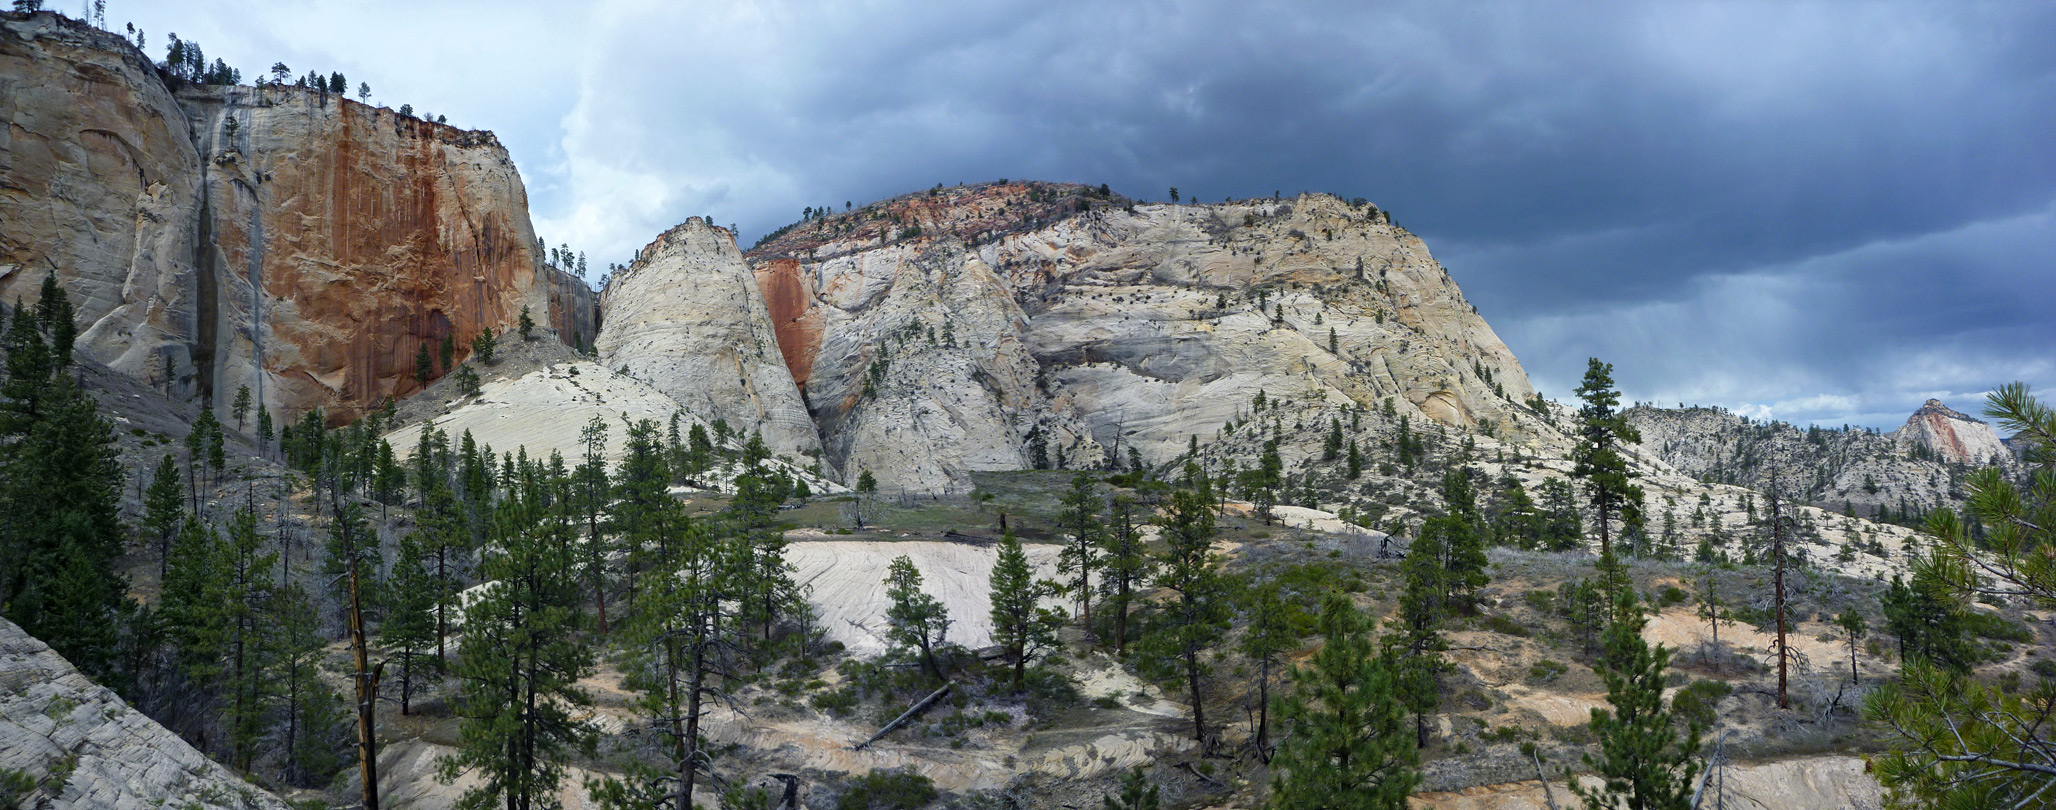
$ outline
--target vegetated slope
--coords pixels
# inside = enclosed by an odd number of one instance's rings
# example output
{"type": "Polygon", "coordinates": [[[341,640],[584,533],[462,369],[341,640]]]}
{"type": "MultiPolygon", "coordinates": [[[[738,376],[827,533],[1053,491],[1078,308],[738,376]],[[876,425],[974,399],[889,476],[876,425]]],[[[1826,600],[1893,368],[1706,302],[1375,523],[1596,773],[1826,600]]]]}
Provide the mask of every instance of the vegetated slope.
{"type": "Polygon", "coordinates": [[[345,415],[413,391],[416,349],[454,337],[461,357],[478,331],[511,329],[525,306],[537,322],[573,343],[590,337],[595,315],[583,283],[545,264],[528,218],[524,189],[510,158],[491,133],[457,129],[302,88],[177,86],[126,39],[47,12],[0,16],[0,71],[9,89],[0,102],[13,133],[0,148],[0,220],[0,296],[33,304],[43,276],[54,272],[79,303],[82,354],[173,393],[228,404],[226,393],[248,384],[272,413],[287,420],[318,406],[345,415]]]}
{"type": "Polygon", "coordinates": [[[964,489],[971,471],[1057,465],[1096,467],[1132,459],[1159,466],[1236,417],[1236,404],[1263,390],[1274,394],[1315,392],[1337,404],[1372,406],[1391,396],[1408,415],[1453,426],[1494,428],[1533,391],[1518,363],[1419,240],[1370,203],[1319,195],[1202,205],[1137,204],[1100,189],[1065,184],[1005,182],[933,190],[809,220],[777,234],[748,253],[779,331],[781,348],[806,397],[829,461],[849,479],[868,469],[886,486],[928,492],[964,489]]]}
{"type": "Polygon", "coordinates": [[[1967,495],[1962,485],[1967,471],[1991,462],[2012,468],[2014,461],[1984,423],[1947,417],[1948,409],[1931,400],[1898,431],[1887,435],[1860,428],[1800,428],[1785,422],[1753,420],[1716,408],[1659,408],[1643,405],[1626,410],[1627,419],[1642,432],[1641,449],[1687,475],[1708,481],[1765,489],[1774,471],[1787,497],[1857,515],[1908,522],[1941,504],[1955,509],[1967,495]],[[1939,435],[1964,445],[1958,435],[1971,437],[1972,445],[1986,450],[1972,464],[1944,451],[1939,435]]]}

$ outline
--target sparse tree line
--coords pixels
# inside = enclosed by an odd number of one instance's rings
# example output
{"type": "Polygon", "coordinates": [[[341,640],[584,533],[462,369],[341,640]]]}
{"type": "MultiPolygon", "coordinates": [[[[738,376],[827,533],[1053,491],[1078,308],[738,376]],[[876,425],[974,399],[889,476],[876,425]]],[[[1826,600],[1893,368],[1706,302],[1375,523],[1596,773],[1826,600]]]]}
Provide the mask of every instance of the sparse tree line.
{"type": "MultiPolygon", "coordinates": [[[[609,463],[611,423],[595,417],[576,460],[503,452],[427,428],[405,464],[383,440],[387,413],[336,430],[317,410],[279,430],[276,452],[302,482],[324,542],[295,549],[286,489],[215,501],[229,466],[221,437],[255,411],[261,447],[272,453],[269,412],[239,391],[226,426],[204,409],[178,458],[167,453],[153,469],[134,536],[120,518],[121,473],[110,428],[70,371],[75,328],[67,299],[52,281],[36,307],[13,306],[4,336],[6,379],[0,382],[0,605],[5,615],[226,763],[281,784],[320,785],[353,762],[373,787],[379,705],[412,714],[424,699],[459,718],[459,743],[439,775],[479,774],[466,803],[527,806],[553,795],[568,763],[596,751],[579,682],[606,659],[621,670],[661,756],[586,785],[607,806],[686,806],[695,784],[746,795],[706,737],[702,721],[749,686],[775,687],[830,656],[788,564],[777,510],[805,486],[771,465],[760,435],[645,420],[622,424],[620,461],[609,463]],[[726,460],[740,462],[734,497],[716,512],[696,514],[668,491],[726,460]],[[131,601],[117,564],[132,540],[158,558],[159,598],[148,606],[131,601]],[[339,694],[321,675],[337,638],[345,642],[350,687],[339,694]]],[[[1529,501],[1517,482],[1493,482],[1461,465],[1443,469],[1439,502],[1405,548],[1396,612],[1379,628],[1346,566],[1232,566],[1216,548],[1226,489],[1240,486],[1261,507],[1284,486],[1274,438],[1249,468],[1211,477],[1194,461],[1173,481],[1138,468],[1106,482],[1080,473],[1059,501],[1063,543],[1054,579],[1039,579],[1011,530],[999,539],[988,614],[999,651],[995,670],[947,644],[952,618],[904,556],[888,568],[887,659],[935,687],[980,678],[1011,695],[1060,688],[1045,661],[1068,623],[1186,701],[1202,751],[1220,745],[1215,663],[1232,653],[1253,669],[1251,753],[1269,765],[1272,807],[1404,807],[1442,705],[1450,624],[1476,615],[1491,543],[1546,549],[1599,541],[1594,577],[1569,584],[1558,600],[1581,631],[1609,696],[1590,724],[1596,746],[1580,765],[1603,783],[1581,794],[1587,807],[1687,807],[1701,771],[1701,717],[1663,697],[1671,652],[1641,639],[1650,606],[1632,588],[1620,557],[1646,547],[1633,528],[1641,497],[1619,449],[1635,438],[1618,413],[1610,368],[1594,360],[1580,392],[1577,492],[1545,491],[1544,503],[1581,496],[1591,518],[1529,501]],[[1480,489],[1497,483],[1499,504],[1480,506],[1480,489]]],[[[1970,520],[1946,509],[1929,516],[1933,552],[1885,590],[1879,629],[1896,638],[1905,671],[1869,696],[1864,712],[1898,743],[1877,769],[1896,800],[1913,807],[1946,801],[2029,806],[2051,786],[2056,753],[2039,720],[2056,704],[2051,678],[2030,689],[1991,684],[1972,675],[1989,620],[1967,606],[1974,597],[2056,606],[2048,527],[2056,524],[2056,417],[2018,385],[1994,394],[1989,414],[2027,437],[2030,478],[2016,482],[1991,469],[1971,479],[1970,520]]],[[[1782,580],[1789,519],[1774,487],[1767,500],[1768,562],[1782,580]]],[[[1836,619],[1852,658],[1870,623],[1853,608],[1836,619]]],[[[1716,631],[1732,611],[1706,586],[1700,609],[1716,631]]],[[[1110,802],[1152,802],[1152,787],[1133,777],[1110,802]]],[[[884,671],[847,661],[855,690],[884,671]]],[[[1345,463],[1333,421],[1324,463],[1345,463]]],[[[1782,584],[1770,625],[1786,631],[1782,584]]]]}

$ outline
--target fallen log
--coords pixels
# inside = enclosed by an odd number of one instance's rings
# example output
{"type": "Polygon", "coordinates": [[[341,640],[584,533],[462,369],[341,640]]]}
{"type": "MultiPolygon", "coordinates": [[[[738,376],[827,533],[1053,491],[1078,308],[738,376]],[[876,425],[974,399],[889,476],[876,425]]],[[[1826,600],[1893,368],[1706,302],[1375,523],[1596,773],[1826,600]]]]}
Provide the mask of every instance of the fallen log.
{"type": "Polygon", "coordinates": [[[952,684],[947,683],[924,698],[881,729],[865,741],[851,747],[850,750],[862,750],[898,727],[928,707],[950,691],[952,684]]]}

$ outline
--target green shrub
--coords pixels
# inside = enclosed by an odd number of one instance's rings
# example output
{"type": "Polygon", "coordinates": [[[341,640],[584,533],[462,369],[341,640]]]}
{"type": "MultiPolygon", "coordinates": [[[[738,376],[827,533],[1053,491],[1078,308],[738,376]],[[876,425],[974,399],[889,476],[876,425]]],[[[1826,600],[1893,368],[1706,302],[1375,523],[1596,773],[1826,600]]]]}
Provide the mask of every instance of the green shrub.
{"type": "Polygon", "coordinates": [[[1524,637],[1531,635],[1529,629],[1519,622],[1501,614],[1486,614],[1479,619],[1479,625],[1484,629],[1504,635],[1524,637]]]}
{"type": "Polygon", "coordinates": [[[1554,680],[1567,672],[1569,668],[1564,664],[1548,659],[1542,659],[1532,665],[1528,674],[1528,680],[1538,683],[1546,683],[1554,680]]]}
{"type": "Polygon", "coordinates": [[[841,689],[818,693],[812,696],[809,702],[815,709],[831,713],[839,717],[846,716],[855,710],[859,700],[854,691],[847,686],[841,689]]]}
{"type": "Polygon", "coordinates": [[[838,810],[915,810],[934,802],[938,796],[931,779],[922,775],[901,771],[874,771],[856,778],[837,803],[838,810]]]}
{"type": "Polygon", "coordinates": [[[1658,592],[1656,601],[1659,608],[1667,607],[1684,603],[1687,599],[1687,593],[1675,585],[1666,585],[1658,592]]]}
{"type": "Polygon", "coordinates": [[[1985,639],[2018,643],[2028,643],[2036,640],[2033,631],[2017,622],[2012,621],[1998,615],[1974,611],[1965,613],[1964,624],[1967,630],[1977,637],[1985,639]]]}
{"type": "Polygon", "coordinates": [[[1732,692],[1732,687],[1726,681],[1712,680],[1699,680],[1677,691],[1673,697],[1671,707],[1675,715],[1688,721],[1695,721],[1704,726],[1712,725],[1718,704],[1732,692]]]}
{"type": "Polygon", "coordinates": [[[2030,667],[2030,671],[2044,678],[2056,679],[2056,659],[2041,658],[2035,661],[2030,667]]]}

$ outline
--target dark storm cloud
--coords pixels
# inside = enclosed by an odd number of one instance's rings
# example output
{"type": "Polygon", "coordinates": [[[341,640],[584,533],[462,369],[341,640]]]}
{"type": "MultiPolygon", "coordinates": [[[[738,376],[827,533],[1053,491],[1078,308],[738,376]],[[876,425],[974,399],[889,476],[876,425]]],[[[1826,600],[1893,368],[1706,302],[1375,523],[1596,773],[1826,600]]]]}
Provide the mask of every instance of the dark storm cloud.
{"type": "Polygon", "coordinates": [[[1160,200],[1170,185],[1206,201],[1314,189],[1373,199],[1427,240],[1547,392],[1566,396],[1589,354],[1611,359],[1630,398],[1724,404],[1786,419],[1894,423],[1930,394],[1975,411],[1974,394],[2014,377],[2050,387],[2056,178],[2056,8],[2032,4],[1437,4],[1136,2],[685,4],[622,1],[564,13],[559,5],[439,7],[437,31],[420,35],[412,11],[357,12],[352,23],[254,5],[237,25],[283,41],[402,41],[387,57],[409,67],[389,81],[500,132],[529,176],[540,231],[616,262],[683,217],[704,213],[739,225],[748,239],[797,218],[803,206],[860,203],[937,184],[1011,177],[1109,183],[1130,196],[1160,200]],[[437,56],[429,37],[450,37],[463,60],[437,56]],[[472,37],[464,15],[479,16],[490,35],[472,37]]]}

